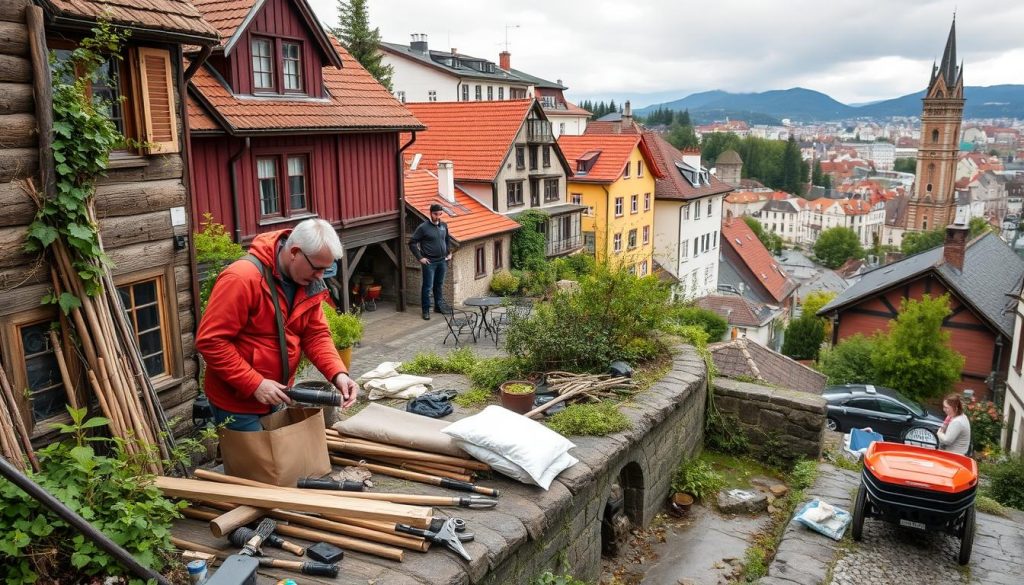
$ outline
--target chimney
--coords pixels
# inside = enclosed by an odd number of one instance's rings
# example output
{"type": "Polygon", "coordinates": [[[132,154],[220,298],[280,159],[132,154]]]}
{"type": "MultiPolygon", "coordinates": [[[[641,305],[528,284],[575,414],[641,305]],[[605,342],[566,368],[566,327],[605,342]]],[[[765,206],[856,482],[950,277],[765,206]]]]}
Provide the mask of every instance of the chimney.
{"type": "Polygon", "coordinates": [[[452,161],[446,160],[442,160],[438,162],[438,170],[437,174],[438,180],[438,191],[442,198],[451,203],[455,203],[454,186],[454,173],[452,161]]]}
{"type": "Polygon", "coordinates": [[[962,206],[957,209],[956,216],[953,223],[946,227],[946,232],[943,250],[943,258],[945,263],[950,265],[960,271],[963,270],[964,259],[969,230],[967,216],[968,214],[966,206],[962,206]]]}
{"type": "Polygon", "coordinates": [[[682,161],[699,172],[701,168],[701,152],[699,148],[685,148],[681,150],[682,161]]]}
{"type": "Polygon", "coordinates": [[[507,72],[511,69],[510,60],[511,55],[509,51],[506,50],[499,53],[499,67],[507,72]]]}
{"type": "Polygon", "coordinates": [[[453,56],[457,56],[458,54],[457,48],[453,47],[451,49],[451,55],[453,56]]]}
{"type": "Polygon", "coordinates": [[[412,34],[411,36],[412,40],[410,44],[410,49],[417,52],[426,54],[428,51],[428,38],[426,34],[412,34]]]}
{"type": "Polygon", "coordinates": [[[630,101],[626,100],[623,108],[622,119],[624,123],[631,123],[632,117],[630,101]]]}

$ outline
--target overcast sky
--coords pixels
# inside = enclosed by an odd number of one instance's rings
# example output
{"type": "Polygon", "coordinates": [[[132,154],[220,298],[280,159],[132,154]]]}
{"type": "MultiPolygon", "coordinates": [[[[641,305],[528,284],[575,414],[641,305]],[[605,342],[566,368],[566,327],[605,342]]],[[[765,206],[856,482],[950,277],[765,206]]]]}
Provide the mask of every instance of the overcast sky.
{"type": "MultiPolygon", "coordinates": [[[[563,79],[570,100],[631,98],[634,108],[666,101],[717,88],[738,93],[802,87],[818,90],[848,104],[898,97],[925,88],[933,61],[941,58],[953,12],[957,8],[957,57],[965,62],[965,85],[982,86],[1024,82],[1024,2],[1017,0],[959,0],[861,0],[853,3],[824,0],[641,0],[624,1],[591,0],[369,0],[371,24],[380,28],[383,40],[408,45],[412,33],[427,33],[430,49],[447,50],[454,46],[462,53],[497,61],[507,33],[513,67],[548,80],[563,79]]],[[[334,26],[337,21],[336,0],[308,0],[324,24],[334,26]]]]}

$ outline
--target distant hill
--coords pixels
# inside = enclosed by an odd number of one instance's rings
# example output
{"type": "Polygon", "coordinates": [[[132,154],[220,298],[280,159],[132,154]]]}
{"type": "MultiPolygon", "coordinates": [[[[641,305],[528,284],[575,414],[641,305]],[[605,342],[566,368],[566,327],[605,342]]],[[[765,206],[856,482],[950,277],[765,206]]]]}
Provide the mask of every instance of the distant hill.
{"type": "MultiPolygon", "coordinates": [[[[897,116],[920,116],[923,91],[893,99],[867,104],[857,107],[843,104],[820,92],[802,88],[754,93],[732,93],[719,90],[696,93],[681,99],[645,107],[635,111],[636,116],[644,116],[661,107],[676,111],[689,110],[695,120],[724,119],[726,113],[731,118],[749,120],[749,115],[759,114],[773,118],[788,118],[801,122],[842,120],[865,117],[882,119],[897,116]]],[[[1024,118],[1024,85],[999,85],[986,87],[965,87],[965,118],[1011,117],[1024,118]]]]}

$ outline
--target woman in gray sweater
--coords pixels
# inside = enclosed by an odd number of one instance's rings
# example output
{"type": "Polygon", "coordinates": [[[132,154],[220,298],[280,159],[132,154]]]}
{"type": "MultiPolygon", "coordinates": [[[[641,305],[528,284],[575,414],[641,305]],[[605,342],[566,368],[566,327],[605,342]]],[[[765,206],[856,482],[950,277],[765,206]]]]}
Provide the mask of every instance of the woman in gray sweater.
{"type": "Polygon", "coordinates": [[[940,449],[964,455],[970,453],[971,439],[971,432],[969,420],[963,412],[963,408],[959,395],[950,393],[943,401],[943,410],[947,416],[937,435],[940,449]]]}

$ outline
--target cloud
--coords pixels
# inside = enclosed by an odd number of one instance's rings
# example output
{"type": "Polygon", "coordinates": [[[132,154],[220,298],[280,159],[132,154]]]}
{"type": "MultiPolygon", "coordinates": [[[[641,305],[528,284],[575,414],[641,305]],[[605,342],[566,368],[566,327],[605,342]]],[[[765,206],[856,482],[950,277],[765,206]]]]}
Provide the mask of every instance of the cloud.
{"type": "MultiPolygon", "coordinates": [[[[941,57],[955,4],[945,0],[862,0],[854,5],[816,0],[725,0],[697,3],[692,0],[594,1],[488,0],[476,3],[451,0],[412,3],[400,0],[372,0],[369,5],[372,24],[380,28],[384,40],[406,44],[411,33],[428,33],[431,47],[444,50],[454,47],[467,54],[496,60],[507,34],[514,67],[546,79],[563,79],[576,99],[607,96],[671,94],[680,97],[693,92],[720,89],[749,92],[800,86],[824,92],[843,102],[857,102],[895,97],[922,89],[927,82],[932,61],[941,57]]],[[[957,56],[965,61],[965,80],[970,85],[1024,83],[1024,35],[1024,2],[996,2],[961,6],[957,15],[957,56]]],[[[336,22],[336,0],[310,0],[315,11],[328,25],[336,22]]]]}

